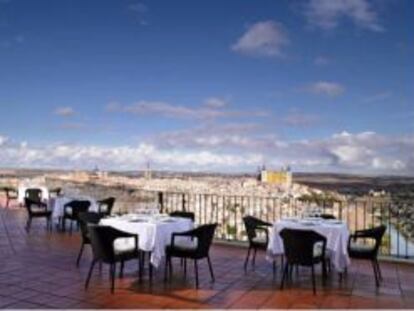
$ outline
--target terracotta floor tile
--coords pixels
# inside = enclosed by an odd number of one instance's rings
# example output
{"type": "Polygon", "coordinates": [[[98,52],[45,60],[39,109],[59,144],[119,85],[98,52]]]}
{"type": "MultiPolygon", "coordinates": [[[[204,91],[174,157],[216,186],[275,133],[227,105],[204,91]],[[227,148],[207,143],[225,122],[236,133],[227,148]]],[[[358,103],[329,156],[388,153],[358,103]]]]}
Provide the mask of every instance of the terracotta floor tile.
{"type": "Polygon", "coordinates": [[[41,222],[37,223],[29,235],[23,229],[26,217],[23,209],[5,210],[0,208],[0,301],[0,308],[82,308],[86,309],[99,308],[133,308],[137,309],[160,308],[206,309],[217,308],[368,308],[414,308],[414,265],[381,262],[384,281],[380,289],[376,288],[371,266],[368,262],[354,261],[347,276],[340,280],[337,273],[331,273],[325,287],[321,283],[320,272],[317,267],[317,295],[313,296],[309,269],[301,268],[297,277],[294,273],[293,282],[282,291],[278,289],[281,275],[279,268],[273,280],[272,264],[266,260],[263,252],[258,253],[256,268],[249,266],[246,274],[242,268],[247,249],[230,246],[214,245],[211,254],[217,282],[211,284],[208,268],[204,263],[200,263],[200,290],[195,290],[193,272],[190,263],[187,279],[183,278],[182,270],[178,261],[174,262],[174,275],[172,281],[164,285],[162,268],[155,272],[152,286],[148,283],[148,270],[142,283],[138,283],[136,265],[132,262],[126,265],[124,278],[117,278],[115,284],[115,293],[111,294],[109,290],[110,285],[108,267],[104,266],[101,272],[97,268],[94,273],[88,291],[84,291],[84,283],[91,259],[91,249],[86,250],[79,268],[75,264],[80,241],[78,231],[72,234],[57,232],[48,233],[41,222]]]}

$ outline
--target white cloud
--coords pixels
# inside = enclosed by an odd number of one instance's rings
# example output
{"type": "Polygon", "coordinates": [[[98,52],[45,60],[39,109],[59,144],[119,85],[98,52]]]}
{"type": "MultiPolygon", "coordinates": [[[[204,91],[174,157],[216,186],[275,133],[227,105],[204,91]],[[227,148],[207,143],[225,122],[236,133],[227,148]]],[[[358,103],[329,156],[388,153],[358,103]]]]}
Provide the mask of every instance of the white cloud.
{"type": "Polygon", "coordinates": [[[297,111],[292,111],[282,118],[282,122],[287,125],[291,126],[300,127],[306,127],[314,125],[319,121],[320,121],[320,117],[316,115],[312,114],[305,113],[297,111]]]}
{"type": "Polygon", "coordinates": [[[189,106],[179,105],[161,101],[152,101],[142,100],[130,105],[122,105],[116,102],[109,103],[106,107],[106,110],[112,112],[123,112],[141,115],[152,115],[171,118],[196,119],[213,119],[227,117],[240,117],[244,116],[263,117],[269,116],[267,112],[258,110],[254,111],[234,110],[224,109],[227,104],[225,100],[217,98],[208,98],[203,104],[195,106],[189,106]]]}
{"type": "Polygon", "coordinates": [[[8,138],[8,137],[0,135],[0,146],[1,146],[7,143],[9,139],[8,138]]]}
{"type": "Polygon", "coordinates": [[[198,170],[237,171],[251,171],[263,163],[276,167],[290,163],[294,170],[347,172],[363,174],[368,173],[414,175],[414,135],[400,136],[387,136],[372,132],[351,133],[347,132],[338,133],[322,139],[304,140],[281,140],[277,136],[261,134],[256,124],[231,124],[220,127],[210,126],[210,130],[206,131],[207,126],[196,129],[172,133],[150,138],[135,145],[108,146],[54,143],[37,145],[5,139],[0,145],[0,161],[3,167],[38,167],[79,169],[92,168],[97,164],[104,169],[127,170],[143,168],[149,159],[156,169],[198,170]]]}
{"type": "Polygon", "coordinates": [[[314,65],[321,66],[325,66],[330,64],[331,62],[331,60],[327,57],[323,56],[319,56],[314,59],[314,65]]]}
{"type": "Polygon", "coordinates": [[[270,20],[256,23],[250,26],[244,34],[240,37],[236,43],[232,45],[231,50],[244,54],[256,56],[279,57],[283,56],[283,48],[289,44],[289,39],[286,32],[281,24],[270,20]]]}
{"type": "Polygon", "coordinates": [[[204,102],[204,106],[215,109],[220,108],[226,107],[228,105],[228,101],[224,99],[215,97],[209,97],[211,98],[207,98],[204,102]]]}
{"type": "Polygon", "coordinates": [[[381,101],[383,101],[392,97],[392,92],[388,91],[384,91],[374,94],[370,95],[363,99],[364,102],[369,103],[381,101]]]}
{"type": "Polygon", "coordinates": [[[137,3],[133,3],[128,6],[129,11],[133,13],[135,20],[142,26],[147,26],[149,23],[147,19],[148,15],[149,9],[144,3],[138,2],[137,3]]]}
{"type": "Polygon", "coordinates": [[[328,96],[333,97],[340,95],[345,91],[345,87],[339,83],[327,81],[319,81],[309,85],[306,89],[310,92],[315,94],[328,96]]]}
{"type": "Polygon", "coordinates": [[[337,27],[342,19],[347,19],[351,21],[360,28],[364,28],[372,31],[379,32],[384,31],[384,27],[379,23],[377,13],[369,2],[368,0],[310,0],[305,7],[305,15],[311,25],[326,30],[331,30],[337,27]]]}
{"type": "Polygon", "coordinates": [[[73,108],[68,106],[64,107],[60,107],[56,108],[54,112],[56,115],[68,117],[66,116],[72,116],[75,112],[73,108]]]}

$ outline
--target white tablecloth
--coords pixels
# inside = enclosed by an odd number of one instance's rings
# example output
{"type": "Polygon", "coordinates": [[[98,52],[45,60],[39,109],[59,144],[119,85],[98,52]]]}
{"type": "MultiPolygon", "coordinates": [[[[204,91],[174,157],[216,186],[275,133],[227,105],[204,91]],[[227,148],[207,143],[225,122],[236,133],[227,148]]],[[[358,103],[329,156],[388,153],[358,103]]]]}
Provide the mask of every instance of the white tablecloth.
{"type": "Polygon", "coordinates": [[[25,203],[25,193],[27,189],[31,189],[33,188],[40,189],[42,192],[42,200],[45,200],[49,199],[49,192],[47,188],[43,186],[39,186],[33,185],[35,186],[19,186],[18,189],[18,203],[23,204],[25,203]]]}
{"type": "Polygon", "coordinates": [[[282,240],[279,233],[285,228],[308,230],[313,230],[326,237],[327,239],[327,248],[330,252],[331,260],[333,267],[339,272],[343,272],[346,267],[350,265],[350,261],[347,250],[347,245],[349,237],[349,231],[345,223],[337,224],[333,224],[332,222],[324,221],[317,222],[315,225],[307,225],[303,224],[299,221],[282,220],[275,222],[269,235],[269,241],[267,253],[269,257],[282,254],[284,253],[284,248],[282,240]]]}
{"type": "Polygon", "coordinates": [[[88,211],[97,212],[99,207],[95,199],[88,197],[75,198],[67,197],[63,196],[63,197],[50,198],[48,202],[48,209],[52,211],[52,218],[54,219],[58,219],[63,216],[64,212],[64,205],[68,203],[73,200],[87,200],[91,202],[91,204],[88,211]]]}
{"type": "Polygon", "coordinates": [[[165,255],[165,247],[170,244],[172,233],[186,231],[193,228],[193,224],[190,219],[180,218],[174,218],[170,217],[163,220],[157,219],[153,217],[141,215],[134,217],[144,220],[141,222],[133,222],[131,215],[127,215],[119,217],[102,219],[100,223],[103,225],[107,225],[122,231],[134,234],[138,234],[139,243],[139,247],[141,250],[151,252],[151,262],[153,266],[158,267],[160,264],[162,259],[165,255]]]}

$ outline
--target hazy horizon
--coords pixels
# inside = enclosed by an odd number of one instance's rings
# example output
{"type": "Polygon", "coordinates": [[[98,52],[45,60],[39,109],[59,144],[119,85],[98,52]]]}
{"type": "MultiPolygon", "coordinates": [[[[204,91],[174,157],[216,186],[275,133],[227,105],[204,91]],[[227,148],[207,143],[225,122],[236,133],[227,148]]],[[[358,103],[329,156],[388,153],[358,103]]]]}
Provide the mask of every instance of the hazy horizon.
{"type": "Polygon", "coordinates": [[[103,170],[132,171],[145,170],[148,161],[154,171],[252,173],[261,165],[276,169],[289,164],[294,172],[355,174],[366,176],[414,176],[414,108],[411,102],[414,94],[414,2],[407,0],[346,0],[250,1],[240,0],[195,2],[187,0],[177,2],[128,0],[104,1],[0,0],[0,167],[91,170],[96,166],[103,170]]]}

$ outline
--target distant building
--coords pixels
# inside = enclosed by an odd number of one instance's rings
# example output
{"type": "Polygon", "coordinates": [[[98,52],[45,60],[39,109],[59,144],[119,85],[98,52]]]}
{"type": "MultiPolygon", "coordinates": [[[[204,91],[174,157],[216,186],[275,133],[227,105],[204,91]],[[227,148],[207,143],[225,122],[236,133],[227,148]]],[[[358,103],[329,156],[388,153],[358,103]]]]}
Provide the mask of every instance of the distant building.
{"type": "Polygon", "coordinates": [[[260,181],[264,183],[283,185],[290,187],[292,184],[292,172],[291,172],[289,167],[287,167],[281,170],[277,171],[271,170],[267,170],[264,166],[260,173],[260,181]]]}
{"type": "Polygon", "coordinates": [[[152,172],[150,164],[150,161],[147,161],[146,169],[144,173],[145,180],[146,179],[152,179],[152,172]]]}

